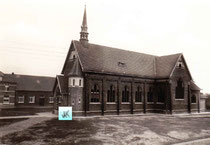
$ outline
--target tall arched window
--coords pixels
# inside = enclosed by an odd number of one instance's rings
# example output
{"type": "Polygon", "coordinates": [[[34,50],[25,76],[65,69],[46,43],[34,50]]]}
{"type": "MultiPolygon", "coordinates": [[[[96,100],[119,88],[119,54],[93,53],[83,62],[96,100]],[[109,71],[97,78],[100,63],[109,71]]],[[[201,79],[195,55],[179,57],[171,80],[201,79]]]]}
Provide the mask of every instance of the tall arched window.
{"type": "Polygon", "coordinates": [[[142,90],[140,86],[138,86],[135,94],[135,102],[142,102],[142,90]]]}
{"type": "Polygon", "coordinates": [[[122,91],[122,102],[129,102],[129,88],[126,86],[125,86],[122,91]]]}
{"type": "Polygon", "coordinates": [[[192,95],[191,99],[191,103],[196,103],[196,96],[194,95],[192,95]]]}
{"type": "Polygon", "coordinates": [[[107,91],[107,102],[115,102],[115,89],[113,85],[111,85],[107,91]]]}
{"type": "Polygon", "coordinates": [[[165,100],[165,93],[162,88],[159,88],[158,91],[158,102],[164,102],[165,100]]]}
{"type": "Polygon", "coordinates": [[[91,97],[90,101],[93,102],[100,102],[100,93],[98,84],[94,84],[91,89],[91,97]]]}
{"type": "Polygon", "coordinates": [[[153,102],[153,91],[152,87],[150,87],[148,92],[147,93],[147,101],[149,102],[153,102]]]}
{"type": "Polygon", "coordinates": [[[176,94],[176,99],[184,99],[184,85],[182,79],[180,79],[177,81],[176,94]]]}

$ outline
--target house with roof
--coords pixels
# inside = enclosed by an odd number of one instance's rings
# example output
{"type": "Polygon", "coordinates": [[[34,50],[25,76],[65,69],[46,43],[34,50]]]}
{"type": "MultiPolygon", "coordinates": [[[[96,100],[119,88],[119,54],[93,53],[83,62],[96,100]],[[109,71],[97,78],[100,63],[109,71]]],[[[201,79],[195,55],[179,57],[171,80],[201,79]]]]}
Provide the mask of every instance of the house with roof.
{"type": "Polygon", "coordinates": [[[15,73],[9,74],[5,74],[1,72],[0,73],[0,109],[17,108],[52,108],[54,100],[53,99],[53,95],[52,91],[55,79],[55,78],[51,77],[35,76],[25,75],[13,74],[15,73]]]}
{"type": "Polygon", "coordinates": [[[80,35],[80,41],[72,40],[61,74],[56,76],[56,80],[53,91],[55,99],[54,108],[55,112],[57,112],[59,106],[72,106],[73,114],[78,115],[95,115],[141,113],[154,112],[166,113],[193,112],[199,112],[200,89],[194,82],[183,54],[181,53],[164,56],[158,56],[124,50],[100,45],[89,43],[88,38],[86,10],[85,8],[80,35]]]}

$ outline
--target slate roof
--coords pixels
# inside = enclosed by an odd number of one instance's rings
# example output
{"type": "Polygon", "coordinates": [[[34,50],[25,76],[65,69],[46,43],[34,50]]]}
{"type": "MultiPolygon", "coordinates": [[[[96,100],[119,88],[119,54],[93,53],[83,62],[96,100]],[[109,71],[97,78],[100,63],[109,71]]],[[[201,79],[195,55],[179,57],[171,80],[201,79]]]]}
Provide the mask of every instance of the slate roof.
{"type": "Polygon", "coordinates": [[[68,79],[66,77],[61,75],[57,75],[56,77],[57,81],[61,94],[67,94],[68,92],[68,79]]]}
{"type": "Polygon", "coordinates": [[[190,85],[191,89],[192,90],[200,91],[201,90],[192,80],[190,85]]]}
{"type": "Polygon", "coordinates": [[[152,78],[168,78],[170,75],[177,61],[181,54],[177,54],[165,56],[158,56],[150,55],[142,53],[135,52],[114,48],[99,45],[88,43],[84,46],[81,42],[74,40],[73,39],[73,44],[77,51],[79,56],[82,68],[82,71],[87,72],[91,72],[117,74],[130,76],[134,76],[152,78]]]}
{"type": "Polygon", "coordinates": [[[3,76],[4,75],[3,72],[0,71],[0,76],[3,76]]]}
{"type": "Polygon", "coordinates": [[[52,91],[55,79],[54,77],[50,77],[36,76],[23,75],[13,74],[4,74],[3,81],[7,82],[16,83],[17,85],[17,89],[15,90],[28,91],[52,91]]]}
{"type": "Polygon", "coordinates": [[[79,61],[77,58],[74,62],[73,60],[72,70],[71,68],[69,74],[71,76],[82,76],[82,74],[80,70],[82,70],[80,68],[79,61]]]}

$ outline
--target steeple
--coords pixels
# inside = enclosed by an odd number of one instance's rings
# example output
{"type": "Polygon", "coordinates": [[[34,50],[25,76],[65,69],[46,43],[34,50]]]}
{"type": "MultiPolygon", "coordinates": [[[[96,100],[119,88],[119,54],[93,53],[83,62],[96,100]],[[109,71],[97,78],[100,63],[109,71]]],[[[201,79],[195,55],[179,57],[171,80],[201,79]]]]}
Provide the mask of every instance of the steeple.
{"type": "Polygon", "coordinates": [[[87,23],[86,10],[86,5],[85,8],[84,13],[83,20],[81,28],[80,37],[80,42],[88,42],[88,35],[87,28],[88,30],[87,23]]]}

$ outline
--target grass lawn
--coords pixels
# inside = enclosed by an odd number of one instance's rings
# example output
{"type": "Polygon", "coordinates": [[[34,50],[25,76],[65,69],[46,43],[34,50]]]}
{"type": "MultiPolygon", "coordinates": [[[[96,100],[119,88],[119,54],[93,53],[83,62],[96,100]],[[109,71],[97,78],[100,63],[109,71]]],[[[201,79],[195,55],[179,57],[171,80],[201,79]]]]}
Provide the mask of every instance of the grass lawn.
{"type": "Polygon", "coordinates": [[[29,118],[19,118],[15,119],[1,119],[0,122],[0,127],[8,125],[21,121],[28,119],[29,118]]]}
{"type": "Polygon", "coordinates": [[[17,108],[15,109],[9,109],[1,110],[0,113],[0,117],[15,116],[25,116],[32,115],[36,115],[36,113],[45,112],[51,112],[52,110],[51,108],[45,109],[39,109],[33,108],[29,109],[21,108],[17,108]]]}
{"type": "Polygon", "coordinates": [[[1,111],[0,112],[0,117],[13,116],[22,116],[31,115],[35,115],[36,113],[32,111],[23,111],[9,110],[3,110],[1,111]]]}
{"type": "Polygon", "coordinates": [[[129,116],[125,117],[119,116],[113,117],[109,116],[94,118],[75,119],[71,121],[59,121],[55,118],[38,124],[36,124],[29,128],[22,131],[9,134],[4,136],[0,139],[0,143],[7,144],[51,144],[55,145],[57,144],[61,145],[72,144],[86,144],[90,145],[107,144],[131,144],[152,145],[161,144],[165,145],[169,144],[202,138],[210,137],[210,117],[181,117],[166,115],[154,115],[150,116],[129,116]]]}

